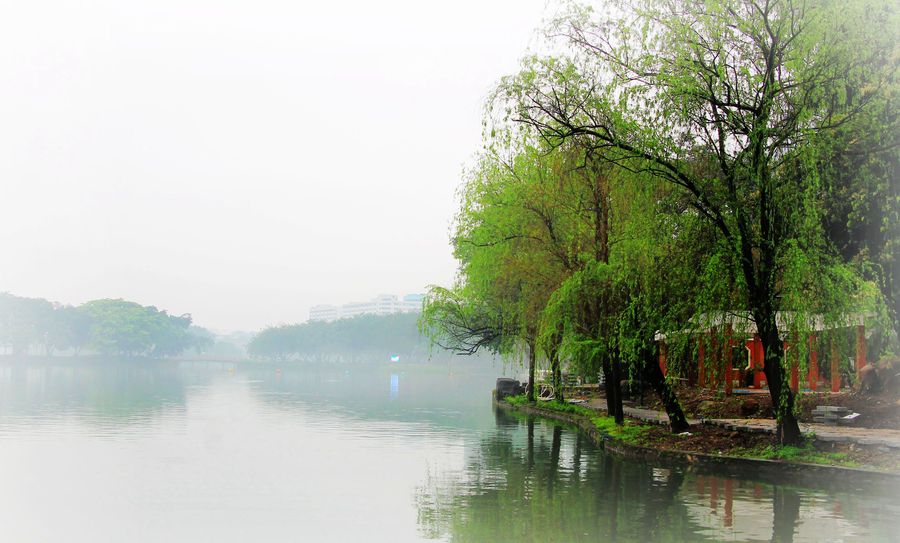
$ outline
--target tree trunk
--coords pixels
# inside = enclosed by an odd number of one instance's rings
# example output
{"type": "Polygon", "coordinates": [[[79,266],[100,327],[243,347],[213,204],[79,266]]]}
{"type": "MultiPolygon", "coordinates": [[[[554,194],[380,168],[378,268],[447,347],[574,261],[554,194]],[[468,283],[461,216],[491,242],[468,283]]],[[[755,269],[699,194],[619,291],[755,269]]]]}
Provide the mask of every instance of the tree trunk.
{"type": "Polygon", "coordinates": [[[526,398],[528,402],[534,402],[536,397],[535,390],[535,376],[536,356],[535,341],[528,341],[528,377],[527,394],[526,398]]]}
{"type": "Polygon", "coordinates": [[[657,361],[652,356],[647,359],[644,373],[647,380],[659,397],[664,406],[670,422],[670,428],[673,433],[680,433],[688,430],[690,426],[673,389],[666,380],[657,361]]]}
{"type": "Polygon", "coordinates": [[[554,349],[550,354],[550,361],[552,377],[552,383],[554,391],[555,400],[562,402],[564,399],[563,384],[561,374],[561,364],[556,350],[554,349]]]}
{"type": "Polygon", "coordinates": [[[790,388],[788,380],[788,372],[784,371],[782,363],[784,357],[783,344],[779,337],[773,313],[771,319],[757,318],[757,324],[764,350],[764,371],[768,384],[774,413],[777,423],[776,433],[778,442],[783,445],[798,445],[802,443],[802,436],[797,419],[794,413],[794,395],[790,388]]]}
{"type": "Polygon", "coordinates": [[[613,361],[612,366],[612,371],[614,379],[613,388],[615,392],[615,399],[613,416],[617,425],[624,425],[624,412],[622,398],[621,382],[622,378],[621,363],[618,361],[613,361]]]}
{"type": "Polygon", "coordinates": [[[616,424],[620,425],[624,424],[624,412],[622,402],[621,379],[621,372],[619,362],[604,357],[603,365],[604,377],[606,381],[605,389],[606,387],[607,407],[608,415],[614,417],[616,424]]]}
{"type": "Polygon", "coordinates": [[[608,416],[614,417],[616,424],[624,424],[624,412],[622,403],[621,380],[621,373],[618,362],[615,362],[604,356],[602,364],[602,368],[605,382],[605,391],[608,416]]]}
{"type": "Polygon", "coordinates": [[[615,410],[615,391],[612,385],[614,378],[611,365],[609,360],[604,359],[601,366],[604,379],[604,391],[606,399],[607,411],[608,416],[614,416],[615,410]]]}

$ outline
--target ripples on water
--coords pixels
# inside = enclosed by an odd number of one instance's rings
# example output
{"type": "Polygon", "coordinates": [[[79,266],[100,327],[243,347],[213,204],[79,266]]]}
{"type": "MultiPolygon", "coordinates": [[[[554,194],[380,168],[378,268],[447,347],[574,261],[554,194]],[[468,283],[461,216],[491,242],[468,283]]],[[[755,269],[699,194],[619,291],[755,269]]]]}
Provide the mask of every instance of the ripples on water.
{"type": "Polygon", "coordinates": [[[129,362],[79,362],[6,361],[0,367],[0,541],[563,541],[889,541],[899,532],[897,489],[833,489],[824,481],[816,488],[767,484],[751,478],[734,478],[621,460],[603,453],[578,433],[554,424],[492,412],[488,393],[499,370],[482,366],[449,368],[426,365],[336,367],[129,362]]]}

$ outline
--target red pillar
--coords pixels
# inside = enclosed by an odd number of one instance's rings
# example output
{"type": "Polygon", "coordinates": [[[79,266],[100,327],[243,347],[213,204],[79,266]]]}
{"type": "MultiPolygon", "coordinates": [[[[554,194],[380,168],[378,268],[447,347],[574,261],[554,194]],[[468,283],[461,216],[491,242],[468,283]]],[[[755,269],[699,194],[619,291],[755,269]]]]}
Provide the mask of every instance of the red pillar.
{"type": "Polygon", "coordinates": [[[718,342],[718,337],[715,328],[713,328],[710,335],[710,347],[711,362],[710,367],[711,369],[709,381],[709,386],[712,391],[716,390],[718,386],[720,378],[719,360],[720,354],[718,342]]]}
{"type": "Polygon", "coordinates": [[[726,335],[724,343],[723,354],[725,365],[725,394],[729,397],[732,393],[732,350],[733,344],[732,337],[732,329],[730,325],[726,329],[726,335]]]}
{"type": "Polygon", "coordinates": [[[661,371],[665,377],[667,373],[667,350],[665,342],[661,340],[659,343],[659,366],[661,371]]]}
{"type": "Polygon", "coordinates": [[[856,328],[856,371],[858,372],[867,365],[867,348],[865,334],[865,325],[858,325],[856,328]]]}
{"type": "Polygon", "coordinates": [[[839,358],[839,350],[836,342],[832,338],[831,343],[831,392],[839,392],[840,388],[839,358]]]}
{"type": "Polygon", "coordinates": [[[791,349],[789,357],[790,363],[790,384],[792,391],[796,394],[799,389],[799,353],[797,347],[797,336],[796,331],[793,335],[793,346],[784,341],[785,350],[791,349]]]}
{"type": "Polygon", "coordinates": [[[810,391],[811,390],[815,392],[817,390],[817,386],[819,374],[816,345],[816,334],[814,333],[809,336],[809,343],[810,359],[808,377],[810,391]]]}
{"type": "Polygon", "coordinates": [[[756,356],[756,360],[754,365],[755,369],[755,383],[758,388],[762,388],[763,383],[765,382],[768,388],[768,382],[764,372],[765,364],[765,350],[761,339],[757,333],[755,336],[756,356]]]}
{"type": "Polygon", "coordinates": [[[705,359],[705,344],[704,339],[702,333],[698,340],[698,386],[701,388],[705,386],[705,359]]]}
{"type": "Polygon", "coordinates": [[[751,364],[753,375],[753,383],[756,388],[762,388],[763,383],[766,379],[764,372],[764,349],[761,339],[758,334],[754,334],[752,341],[750,342],[751,364]]]}

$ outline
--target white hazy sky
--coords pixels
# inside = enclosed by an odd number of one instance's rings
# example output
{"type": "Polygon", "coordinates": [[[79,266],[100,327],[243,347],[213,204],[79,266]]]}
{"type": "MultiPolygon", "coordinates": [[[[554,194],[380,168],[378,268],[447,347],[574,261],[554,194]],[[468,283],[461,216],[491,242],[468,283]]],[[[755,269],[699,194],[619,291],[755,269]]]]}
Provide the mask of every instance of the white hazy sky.
{"type": "Polygon", "coordinates": [[[224,0],[70,1],[0,1],[0,291],[76,304],[99,297],[122,297],[178,313],[191,312],[198,324],[220,330],[255,330],[268,324],[305,321],[310,305],[368,299],[377,294],[419,292],[429,283],[449,283],[455,270],[447,235],[462,167],[480,147],[482,103],[497,79],[515,69],[547,11],[545,0],[379,1],[309,3],[295,0],[224,0]]]}

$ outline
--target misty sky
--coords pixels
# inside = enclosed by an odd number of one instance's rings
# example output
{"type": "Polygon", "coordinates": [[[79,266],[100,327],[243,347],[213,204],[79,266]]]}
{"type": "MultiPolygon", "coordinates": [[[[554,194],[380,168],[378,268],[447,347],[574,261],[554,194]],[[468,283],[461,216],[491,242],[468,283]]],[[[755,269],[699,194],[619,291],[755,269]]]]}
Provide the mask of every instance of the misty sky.
{"type": "Polygon", "coordinates": [[[0,291],[76,304],[99,297],[121,297],[180,313],[191,312],[198,324],[219,330],[254,330],[268,324],[305,321],[310,305],[369,299],[378,293],[419,292],[429,283],[449,283],[455,271],[447,236],[461,170],[480,147],[482,103],[497,78],[515,69],[546,13],[545,0],[428,2],[420,1],[338,2],[179,0],[53,2],[31,0],[0,3],[0,291]]]}

